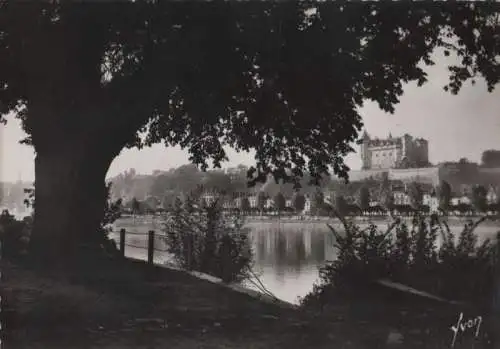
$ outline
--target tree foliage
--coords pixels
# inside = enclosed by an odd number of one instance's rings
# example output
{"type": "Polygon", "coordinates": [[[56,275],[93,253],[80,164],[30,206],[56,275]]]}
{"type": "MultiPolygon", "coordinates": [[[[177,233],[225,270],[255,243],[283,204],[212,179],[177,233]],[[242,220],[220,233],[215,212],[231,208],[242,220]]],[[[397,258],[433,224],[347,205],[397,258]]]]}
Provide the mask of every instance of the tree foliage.
{"type": "Polygon", "coordinates": [[[215,190],[227,192],[233,192],[233,187],[230,176],[221,171],[209,171],[205,173],[205,177],[202,182],[204,187],[208,190],[215,190]]]}
{"type": "Polygon", "coordinates": [[[219,277],[225,282],[237,282],[249,276],[249,272],[253,262],[253,253],[248,235],[248,230],[243,227],[244,223],[239,216],[225,216],[220,205],[220,200],[216,200],[203,208],[195,204],[199,199],[198,194],[194,193],[187,196],[184,203],[177,199],[173,211],[169,216],[164,226],[165,237],[168,247],[168,252],[172,254],[174,258],[182,268],[199,271],[219,277]]]}
{"type": "Polygon", "coordinates": [[[303,211],[305,207],[305,203],[306,199],[304,195],[303,194],[299,192],[295,192],[293,196],[292,197],[292,205],[295,211],[297,212],[301,212],[303,211]]]}
{"type": "Polygon", "coordinates": [[[389,189],[385,189],[382,193],[380,197],[380,202],[381,206],[385,208],[386,210],[391,211],[394,209],[395,204],[394,193],[389,189]]]}
{"type": "MultiPolygon", "coordinates": [[[[302,301],[304,305],[346,304],[350,300],[356,302],[370,300],[380,301],[388,295],[373,292],[373,282],[382,279],[389,279],[444,298],[464,301],[470,304],[478,305],[491,304],[491,296],[495,286],[493,276],[496,244],[488,238],[479,244],[477,234],[474,230],[482,221],[467,223],[459,234],[451,231],[446,222],[441,222],[421,216],[416,216],[410,228],[403,220],[394,221],[387,229],[379,229],[374,223],[364,229],[348,221],[343,221],[343,230],[341,234],[332,226],[328,225],[335,237],[334,243],[339,252],[337,260],[325,264],[320,271],[320,281],[302,301]],[[442,244],[438,247],[438,234],[441,235],[442,244]],[[474,281],[464,283],[464,279],[474,281]]],[[[420,302],[417,307],[422,308],[420,302]]]]}
{"type": "Polygon", "coordinates": [[[148,196],[143,202],[143,206],[146,212],[155,212],[158,207],[160,203],[158,198],[151,196],[148,196]]]}
{"type": "Polygon", "coordinates": [[[383,202],[385,197],[387,193],[391,191],[391,184],[387,176],[384,175],[381,182],[380,182],[378,190],[378,196],[379,202],[383,202]]]}
{"type": "Polygon", "coordinates": [[[487,208],[487,190],[484,186],[480,185],[477,185],[472,188],[471,197],[471,202],[477,212],[485,212],[487,208]]]}
{"type": "MultiPolygon", "coordinates": [[[[149,194],[155,196],[160,196],[167,191],[178,193],[182,192],[187,193],[195,190],[198,185],[202,184],[202,180],[203,178],[201,173],[195,165],[184,165],[179,167],[150,179],[150,185],[148,189],[149,194]]],[[[127,187],[131,187],[136,183],[130,183],[127,187]]]]}
{"type": "Polygon", "coordinates": [[[199,202],[199,206],[202,210],[203,209],[207,207],[208,207],[208,205],[207,201],[204,197],[200,197],[199,202]]]}
{"type": "Polygon", "coordinates": [[[141,1],[130,3],[82,4],[53,2],[30,5],[3,1],[0,21],[1,113],[17,110],[32,143],[41,150],[54,140],[49,136],[82,135],[90,129],[100,134],[113,129],[119,150],[123,145],[142,146],[163,141],[188,148],[193,162],[205,168],[210,157],[216,165],[226,158],[222,145],[226,144],[241,150],[256,149],[257,177],[270,172],[279,177],[288,177],[284,172],[285,165],[292,164],[292,175],[300,175],[307,165],[313,177],[324,173],[330,163],[336,173],[345,176],[347,169],[342,160],[361,126],[361,118],[356,110],[367,99],[376,101],[382,109],[392,113],[403,92],[402,83],[416,81],[420,86],[428,79],[419,63],[432,64],[431,53],[437,46],[458,55],[462,62],[450,68],[449,90],[455,94],[466,80],[483,75],[491,91],[498,81],[496,8],[493,4],[453,3],[412,3],[389,5],[385,3],[314,3],[172,3],[141,1]],[[147,128],[149,132],[141,141],[136,132],[147,128]],[[41,113],[37,106],[42,104],[50,108],[50,113],[41,113]],[[50,122],[50,129],[42,126],[50,122]],[[314,7],[316,11],[304,11],[314,7]]]}
{"type": "Polygon", "coordinates": [[[490,149],[491,150],[487,150],[482,153],[481,162],[482,166],[491,168],[492,167],[500,167],[500,150],[496,150],[490,149]]]}
{"type": "Polygon", "coordinates": [[[323,209],[325,201],[324,194],[319,188],[313,193],[311,203],[311,210],[314,214],[318,214],[323,209]]]}
{"type": "Polygon", "coordinates": [[[162,205],[163,209],[168,210],[172,209],[174,205],[176,197],[175,193],[173,192],[167,192],[163,195],[162,200],[162,205]]]}
{"type": "MultiPolygon", "coordinates": [[[[33,187],[24,189],[25,196],[24,203],[27,208],[32,208],[34,211],[35,205],[35,183],[33,183],[33,187]]],[[[2,202],[1,197],[0,198],[0,202],[2,202]]]]}
{"type": "Polygon", "coordinates": [[[257,195],[257,206],[261,212],[263,211],[266,205],[267,197],[267,196],[264,191],[259,191],[257,195]]]}
{"type": "Polygon", "coordinates": [[[392,191],[391,184],[387,176],[384,176],[381,183],[380,183],[378,191],[378,198],[380,205],[389,211],[392,211],[394,207],[394,195],[392,191]]]}
{"type": "Polygon", "coordinates": [[[336,195],[335,200],[335,208],[340,216],[344,216],[348,214],[349,205],[348,205],[347,201],[343,195],[336,195]]]}
{"type": "Polygon", "coordinates": [[[242,197],[240,201],[240,209],[243,213],[247,213],[251,210],[251,206],[248,197],[242,197]]]}
{"type": "MultiPolygon", "coordinates": [[[[209,170],[205,172],[199,170],[196,166],[192,165],[189,166],[183,165],[177,168],[172,168],[167,171],[155,171],[150,175],[131,176],[129,171],[125,171],[110,179],[113,183],[112,192],[113,198],[126,197],[135,197],[139,200],[143,200],[149,196],[153,196],[159,198],[172,194],[177,195],[182,192],[188,193],[196,189],[200,184],[208,191],[224,191],[237,197],[254,193],[259,187],[247,187],[247,168],[241,165],[231,169],[231,173],[225,173],[220,170],[209,170]]],[[[293,183],[285,183],[281,181],[277,184],[271,177],[264,185],[266,193],[273,197],[277,192],[282,192],[286,197],[294,195],[293,183]]],[[[303,192],[313,192],[317,187],[308,184],[309,180],[307,171],[301,181],[301,188],[303,192]]],[[[322,182],[328,184],[330,178],[323,178],[322,182]]]]}
{"type": "Polygon", "coordinates": [[[364,211],[368,210],[370,206],[370,192],[367,186],[362,186],[359,191],[359,201],[358,201],[360,209],[364,211]]]}
{"type": "Polygon", "coordinates": [[[413,209],[417,210],[418,209],[422,206],[423,200],[423,192],[422,188],[420,184],[416,182],[411,182],[408,188],[408,193],[410,201],[410,205],[411,205],[413,209]]]}
{"type": "Polygon", "coordinates": [[[282,212],[285,208],[286,206],[286,202],[285,198],[281,192],[279,192],[274,196],[273,200],[274,202],[274,206],[278,212],[282,212]]]}
{"type": "Polygon", "coordinates": [[[143,205],[135,198],[133,198],[131,202],[131,206],[132,212],[134,215],[138,214],[142,214],[143,212],[143,205]]]}
{"type": "Polygon", "coordinates": [[[439,201],[439,208],[444,211],[447,212],[449,209],[451,199],[452,195],[452,192],[450,184],[446,181],[441,181],[440,185],[437,192],[438,197],[439,201]]]}
{"type": "Polygon", "coordinates": [[[104,217],[101,223],[102,229],[109,233],[111,231],[109,226],[121,217],[122,207],[122,199],[118,199],[114,201],[110,199],[110,191],[112,184],[111,182],[107,184],[106,189],[105,208],[104,213],[104,217]]]}

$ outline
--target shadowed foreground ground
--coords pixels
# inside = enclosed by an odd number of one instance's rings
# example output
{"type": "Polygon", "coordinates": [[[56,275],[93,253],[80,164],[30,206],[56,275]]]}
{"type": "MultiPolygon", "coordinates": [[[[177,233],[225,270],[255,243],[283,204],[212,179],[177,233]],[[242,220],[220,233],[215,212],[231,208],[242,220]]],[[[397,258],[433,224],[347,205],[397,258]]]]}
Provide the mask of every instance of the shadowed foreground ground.
{"type": "MultiPolygon", "coordinates": [[[[404,334],[403,348],[447,348],[451,340],[449,329],[458,314],[438,308],[403,311],[388,304],[358,304],[353,308],[338,306],[326,309],[321,316],[297,310],[281,308],[177,271],[148,266],[140,262],[111,262],[92,268],[78,277],[42,274],[4,261],[2,265],[2,292],[3,348],[234,348],[374,348],[387,347],[386,342],[389,331],[395,329],[404,334]]],[[[470,347],[458,343],[455,348],[470,347]]]]}

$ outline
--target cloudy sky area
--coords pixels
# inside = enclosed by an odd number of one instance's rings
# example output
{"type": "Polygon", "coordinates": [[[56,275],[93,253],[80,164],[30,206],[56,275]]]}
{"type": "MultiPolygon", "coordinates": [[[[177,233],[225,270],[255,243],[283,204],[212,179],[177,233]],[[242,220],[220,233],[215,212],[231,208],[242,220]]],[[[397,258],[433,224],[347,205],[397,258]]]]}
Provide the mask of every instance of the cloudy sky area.
{"type": "MultiPolygon", "coordinates": [[[[483,150],[490,149],[500,149],[500,88],[489,94],[484,83],[480,81],[474,86],[467,84],[456,97],[441,88],[448,82],[448,73],[445,66],[449,61],[440,54],[436,59],[436,65],[428,68],[429,82],[420,88],[413,84],[408,84],[394,114],[388,114],[380,110],[375,103],[367,103],[360,111],[366,128],[371,136],[386,137],[390,131],[394,137],[407,133],[417,137],[422,137],[429,140],[429,156],[431,162],[452,161],[464,157],[472,161],[479,161],[483,150]]],[[[25,136],[17,121],[11,118],[6,126],[0,125],[0,181],[14,181],[19,178],[30,181],[34,179],[34,150],[17,142],[25,136]]],[[[135,168],[138,173],[150,173],[155,169],[163,170],[189,163],[187,151],[177,148],[165,148],[162,144],[141,150],[124,150],[113,162],[108,173],[108,177],[113,176],[130,168],[135,168]]],[[[239,153],[227,148],[229,162],[224,163],[223,167],[230,167],[238,164],[253,165],[253,154],[239,153]]],[[[347,165],[354,169],[360,169],[361,163],[358,153],[353,153],[346,158],[347,165]]]]}

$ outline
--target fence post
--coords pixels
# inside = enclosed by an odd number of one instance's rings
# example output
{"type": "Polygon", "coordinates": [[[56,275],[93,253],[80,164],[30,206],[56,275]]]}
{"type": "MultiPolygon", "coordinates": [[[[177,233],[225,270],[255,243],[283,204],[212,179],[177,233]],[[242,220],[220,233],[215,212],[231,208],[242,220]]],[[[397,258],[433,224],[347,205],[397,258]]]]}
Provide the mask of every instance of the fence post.
{"type": "Polygon", "coordinates": [[[485,322],[487,335],[489,338],[490,342],[494,343],[498,341],[498,337],[497,332],[500,325],[500,318],[499,320],[500,312],[500,231],[496,235],[495,248],[495,252],[493,255],[494,260],[493,261],[494,264],[492,273],[493,274],[489,276],[494,280],[492,280],[493,286],[492,294],[488,317],[486,323],[485,322]]]}
{"type": "Polygon", "coordinates": [[[154,230],[150,230],[148,233],[148,264],[153,264],[154,250],[154,237],[155,233],[154,230]]]}
{"type": "Polygon", "coordinates": [[[121,257],[125,257],[125,242],[126,230],[122,228],[120,231],[120,253],[121,257]]]}
{"type": "Polygon", "coordinates": [[[496,247],[494,273],[493,277],[494,283],[493,309],[496,316],[500,315],[500,232],[497,232],[496,237],[496,247]]]}

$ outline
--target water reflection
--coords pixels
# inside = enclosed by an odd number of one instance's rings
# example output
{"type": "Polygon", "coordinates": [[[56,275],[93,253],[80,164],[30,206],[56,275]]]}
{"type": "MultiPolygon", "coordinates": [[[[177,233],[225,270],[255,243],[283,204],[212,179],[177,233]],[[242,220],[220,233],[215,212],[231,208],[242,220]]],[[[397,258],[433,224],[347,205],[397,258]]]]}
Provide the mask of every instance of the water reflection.
{"type": "MultiPolygon", "coordinates": [[[[246,225],[249,229],[253,247],[255,261],[254,269],[267,289],[280,299],[296,303],[298,297],[303,297],[312,290],[314,284],[319,278],[318,268],[328,261],[334,260],[336,255],[333,235],[324,223],[292,222],[281,223],[275,222],[248,222],[246,225]]],[[[117,229],[124,227],[128,232],[143,233],[139,235],[127,235],[126,242],[125,255],[129,257],[147,259],[147,231],[151,229],[158,231],[149,224],[139,224],[121,220],[117,225],[117,229]]],[[[158,238],[155,242],[155,246],[158,250],[154,254],[155,263],[171,262],[172,258],[164,251],[167,247],[162,239],[158,238]]],[[[492,237],[497,230],[498,226],[485,226],[476,228],[480,243],[487,237],[492,237]]],[[[463,226],[461,222],[451,227],[452,231],[459,234],[463,226]]],[[[384,231],[389,223],[381,222],[377,224],[384,231]]],[[[341,224],[332,222],[336,229],[340,232],[342,228],[341,224]]],[[[116,232],[112,237],[119,241],[119,236],[116,232]]],[[[438,234],[437,246],[441,244],[440,234],[438,234]]],[[[367,223],[360,223],[361,228],[367,227],[367,223]]],[[[253,287],[248,282],[246,286],[253,287]]]]}
{"type": "MultiPolygon", "coordinates": [[[[313,284],[319,280],[318,269],[328,261],[334,260],[336,256],[333,235],[324,223],[280,223],[249,223],[255,256],[255,269],[260,275],[261,280],[265,286],[269,290],[279,298],[296,304],[298,297],[303,297],[312,290],[313,284]]],[[[489,226],[481,226],[476,230],[480,244],[486,237],[491,237],[498,228],[489,226]]],[[[452,226],[452,231],[458,235],[462,229],[461,225],[452,226]]],[[[388,225],[387,221],[376,224],[384,231],[388,225]]],[[[342,231],[341,223],[332,223],[338,231],[342,231]]],[[[442,236],[438,235],[437,246],[441,245],[442,236]]],[[[360,223],[361,228],[367,227],[368,223],[360,223]]]]}
{"type": "Polygon", "coordinates": [[[252,241],[254,246],[255,260],[255,267],[265,285],[278,297],[288,301],[295,302],[298,296],[303,296],[310,291],[314,282],[318,277],[318,267],[323,265],[325,261],[334,259],[335,253],[333,246],[333,236],[324,225],[310,224],[273,223],[275,224],[250,224],[252,241]]]}
{"type": "Polygon", "coordinates": [[[313,226],[309,227],[301,227],[270,225],[263,225],[259,227],[252,227],[251,235],[254,246],[256,263],[261,266],[272,266],[278,270],[285,270],[299,272],[306,267],[323,263],[325,260],[332,259],[335,254],[333,247],[333,236],[326,229],[313,226]]]}

